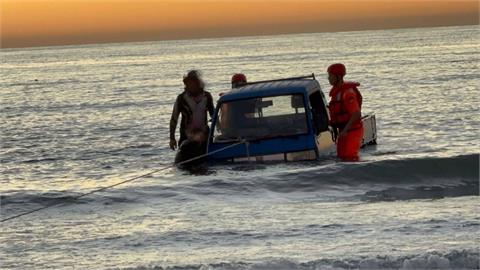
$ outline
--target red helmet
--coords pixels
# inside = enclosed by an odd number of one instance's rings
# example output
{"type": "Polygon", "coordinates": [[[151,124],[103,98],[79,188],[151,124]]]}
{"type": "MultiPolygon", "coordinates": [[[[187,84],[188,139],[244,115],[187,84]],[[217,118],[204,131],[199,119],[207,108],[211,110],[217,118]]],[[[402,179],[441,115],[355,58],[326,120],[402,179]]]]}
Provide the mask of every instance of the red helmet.
{"type": "Polygon", "coordinates": [[[330,65],[327,70],[328,73],[338,76],[345,76],[346,74],[346,68],[343,64],[339,63],[335,63],[335,64],[330,65]]]}
{"type": "Polygon", "coordinates": [[[241,73],[236,73],[238,74],[234,74],[231,79],[231,83],[246,83],[247,81],[247,79],[245,75],[241,73]]]}

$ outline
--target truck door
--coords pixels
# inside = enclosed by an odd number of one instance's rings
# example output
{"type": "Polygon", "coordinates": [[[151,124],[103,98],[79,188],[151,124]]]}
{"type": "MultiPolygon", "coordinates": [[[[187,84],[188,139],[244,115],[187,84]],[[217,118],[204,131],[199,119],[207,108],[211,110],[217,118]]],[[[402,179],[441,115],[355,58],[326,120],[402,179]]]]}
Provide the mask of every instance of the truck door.
{"type": "Polygon", "coordinates": [[[315,129],[316,135],[320,134],[321,132],[329,130],[328,129],[328,116],[325,103],[320,92],[321,91],[315,91],[309,95],[309,99],[312,110],[314,125],[313,125],[315,129]]]}

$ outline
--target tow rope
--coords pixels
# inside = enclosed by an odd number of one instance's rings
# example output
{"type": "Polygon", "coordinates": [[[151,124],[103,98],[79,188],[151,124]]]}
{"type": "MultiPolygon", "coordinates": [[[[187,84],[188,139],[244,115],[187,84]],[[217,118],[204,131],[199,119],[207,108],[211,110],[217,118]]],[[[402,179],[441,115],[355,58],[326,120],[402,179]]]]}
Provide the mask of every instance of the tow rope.
{"type": "Polygon", "coordinates": [[[125,180],[117,183],[84,193],[70,198],[65,201],[55,203],[22,213],[0,220],[2,223],[6,221],[11,220],[27,215],[49,208],[56,206],[67,204],[86,196],[96,193],[133,181],[165,170],[173,167],[182,165],[189,162],[206,157],[208,156],[225,150],[241,144],[246,144],[248,150],[248,141],[242,140],[234,144],[229,145],[211,152],[203,154],[199,156],[177,163],[170,164],[163,168],[152,171],[148,173],[125,180]]]}

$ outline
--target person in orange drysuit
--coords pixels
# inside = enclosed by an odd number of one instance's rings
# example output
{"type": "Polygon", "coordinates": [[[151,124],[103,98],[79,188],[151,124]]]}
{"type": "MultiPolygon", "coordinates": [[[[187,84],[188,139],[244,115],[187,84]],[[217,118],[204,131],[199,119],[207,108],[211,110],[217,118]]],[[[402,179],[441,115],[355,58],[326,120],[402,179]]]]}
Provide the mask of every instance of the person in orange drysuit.
{"type": "Polygon", "coordinates": [[[232,89],[241,87],[246,85],[247,83],[247,79],[245,75],[241,73],[237,73],[232,76],[231,81],[232,89]]]}
{"type": "Polygon", "coordinates": [[[359,157],[358,153],[361,145],[364,131],[361,119],[361,113],[362,97],[357,88],[360,84],[355,82],[344,82],[343,78],[346,74],[346,68],[342,63],[333,64],[328,67],[328,78],[332,88],[329,94],[331,98],[329,105],[330,119],[330,124],[333,128],[336,135],[337,155],[342,161],[358,161],[359,157]]]}

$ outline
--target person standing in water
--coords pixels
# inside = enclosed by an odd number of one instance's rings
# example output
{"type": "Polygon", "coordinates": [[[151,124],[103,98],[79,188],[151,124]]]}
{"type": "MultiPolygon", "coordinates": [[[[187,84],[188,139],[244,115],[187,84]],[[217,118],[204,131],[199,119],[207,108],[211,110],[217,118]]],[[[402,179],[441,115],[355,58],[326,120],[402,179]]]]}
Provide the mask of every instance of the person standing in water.
{"type": "Polygon", "coordinates": [[[247,80],[246,76],[242,73],[237,73],[232,76],[231,81],[232,89],[238,88],[246,85],[247,84],[247,80]]]}
{"type": "Polygon", "coordinates": [[[343,78],[346,74],[346,68],[342,63],[337,63],[329,66],[327,70],[329,83],[333,86],[328,96],[332,97],[329,103],[329,110],[331,119],[330,124],[334,129],[334,133],[339,135],[336,136],[337,152],[337,156],[343,161],[358,161],[359,157],[358,153],[361,145],[364,131],[361,119],[361,113],[362,97],[357,87],[361,84],[354,82],[345,82],[343,78]]]}
{"type": "Polygon", "coordinates": [[[170,122],[170,141],[169,145],[172,150],[174,150],[190,137],[192,132],[197,134],[200,129],[203,133],[208,133],[207,113],[212,117],[214,112],[214,108],[212,95],[208,92],[204,90],[205,86],[198,70],[191,70],[184,76],[183,81],[185,87],[183,92],[177,96],[173,109],[170,122]],[[178,145],[175,136],[175,132],[178,120],[178,119],[181,114],[180,134],[178,145]]]}

